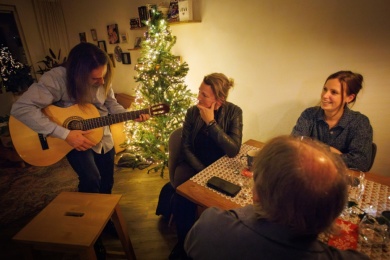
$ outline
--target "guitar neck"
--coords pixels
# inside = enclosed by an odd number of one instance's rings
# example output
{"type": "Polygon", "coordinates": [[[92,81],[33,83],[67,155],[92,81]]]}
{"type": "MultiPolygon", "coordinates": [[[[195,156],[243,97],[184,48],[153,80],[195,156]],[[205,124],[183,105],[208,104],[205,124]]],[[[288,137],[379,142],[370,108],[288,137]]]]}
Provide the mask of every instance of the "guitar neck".
{"type": "Polygon", "coordinates": [[[150,108],[146,108],[146,109],[115,114],[110,115],[101,117],[82,120],[83,130],[88,130],[98,128],[105,126],[114,124],[126,121],[133,120],[137,118],[142,114],[150,114],[150,108]]]}

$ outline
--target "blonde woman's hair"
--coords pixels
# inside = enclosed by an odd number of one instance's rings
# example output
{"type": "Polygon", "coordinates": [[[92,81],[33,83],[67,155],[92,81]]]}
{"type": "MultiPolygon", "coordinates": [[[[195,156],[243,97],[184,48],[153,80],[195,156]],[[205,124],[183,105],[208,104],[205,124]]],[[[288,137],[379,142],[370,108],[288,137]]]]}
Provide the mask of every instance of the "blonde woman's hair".
{"type": "Polygon", "coordinates": [[[203,80],[205,84],[210,86],[217,100],[221,101],[223,103],[226,101],[229,93],[229,91],[234,85],[234,81],[232,78],[228,78],[227,76],[222,73],[211,73],[213,74],[206,75],[203,80]]]}

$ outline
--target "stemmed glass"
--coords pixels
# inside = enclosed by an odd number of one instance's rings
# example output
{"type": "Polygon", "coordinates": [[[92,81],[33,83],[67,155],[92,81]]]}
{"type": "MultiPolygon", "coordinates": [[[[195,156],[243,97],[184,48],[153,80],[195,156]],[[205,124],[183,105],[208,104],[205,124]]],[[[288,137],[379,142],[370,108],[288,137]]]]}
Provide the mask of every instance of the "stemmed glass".
{"type": "Polygon", "coordinates": [[[357,169],[349,169],[347,176],[348,192],[348,202],[346,206],[346,212],[349,217],[353,217],[358,215],[360,211],[356,212],[355,213],[354,206],[360,205],[361,200],[363,196],[364,190],[364,180],[365,176],[364,172],[361,171],[357,169]]]}
{"type": "Polygon", "coordinates": [[[350,169],[349,173],[348,174],[348,185],[349,189],[348,194],[348,200],[359,205],[363,196],[364,190],[364,182],[365,176],[364,172],[354,169],[350,169]]]}

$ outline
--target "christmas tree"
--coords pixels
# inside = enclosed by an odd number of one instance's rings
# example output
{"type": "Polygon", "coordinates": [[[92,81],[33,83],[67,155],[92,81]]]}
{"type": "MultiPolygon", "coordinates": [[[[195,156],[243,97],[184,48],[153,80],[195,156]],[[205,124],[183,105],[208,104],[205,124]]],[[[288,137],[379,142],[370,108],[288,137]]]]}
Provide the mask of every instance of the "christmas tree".
{"type": "Polygon", "coordinates": [[[168,140],[172,131],[182,126],[187,109],[195,103],[195,95],[190,92],[184,83],[184,79],[189,69],[187,62],[181,62],[179,57],[172,54],[171,49],[176,42],[176,37],[172,35],[168,23],[157,10],[151,9],[151,19],[145,23],[148,28],[141,46],[141,55],[135,68],[137,75],[135,79],[138,84],[135,91],[136,95],[135,105],[134,109],[140,109],[161,103],[169,104],[170,110],[167,114],[154,117],[142,123],[137,123],[130,121],[126,123],[126,128],[127,142],[122,146],[126,146],[127,166],[144,168],[154,163],[152,168],[148,172],[154,170],[155,172],[160,171],[162,177],[164,170],[168,163],[168,140]]]}
{"type": "Polygon", "coordinates": [[[20,62],[13,58],[12,54],[9,49],[9,48],[5,46],[0,46],[0,65],[1,71],[0,69],[1,83],[5,91],[18,92],[24,91],[26,89],[33,83],[33,79],[30,73],[31,67],[20,62]]]}

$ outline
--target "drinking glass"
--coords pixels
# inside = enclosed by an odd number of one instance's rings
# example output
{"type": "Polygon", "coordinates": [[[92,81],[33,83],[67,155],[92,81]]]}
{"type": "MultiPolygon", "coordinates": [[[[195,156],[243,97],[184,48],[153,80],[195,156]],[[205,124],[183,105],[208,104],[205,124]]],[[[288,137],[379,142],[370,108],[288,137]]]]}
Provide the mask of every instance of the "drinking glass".
{"type": "Polygon", "coordinates": [[[356,169],[349,169],[349,170],[346,177],[347,177],[348,190],[348,201],[345,209],[343,213],[342,214],[343,217],[353,218],[358,216],[361,212],[355,207],[353,206],[359,206],[364,192],[364,180],[365,176],[364,172],[360,171],[356,169]]]}
{"type": "Polygon", "coordinates": [[[245,169],[241,171],[239,178],[239,184],[242,188],[242,196],[245,198],[250,198],[248,197],[252,196],[253,178],[253,173],[248,170],[245,170],[245,169]]]}
{"type": "Polygon", "coordinates": [[[359,225],[359,237],[361,242],[367,244],[371,246],[381,246],[389,242],[390,223],[389,220],[382,216],[376,217],[367,213],[363,218],[359,225]]]}
{"type": "Polygon", "coordinates": [[[349,179],[347,180],[348,186],[348,201],[356,204],[359,205],[363,196],[364,190],[364,182],[365,176],[364,172],[353,169],[349,169],[355,172],[349,172],[347,178],[349,179]]]}

